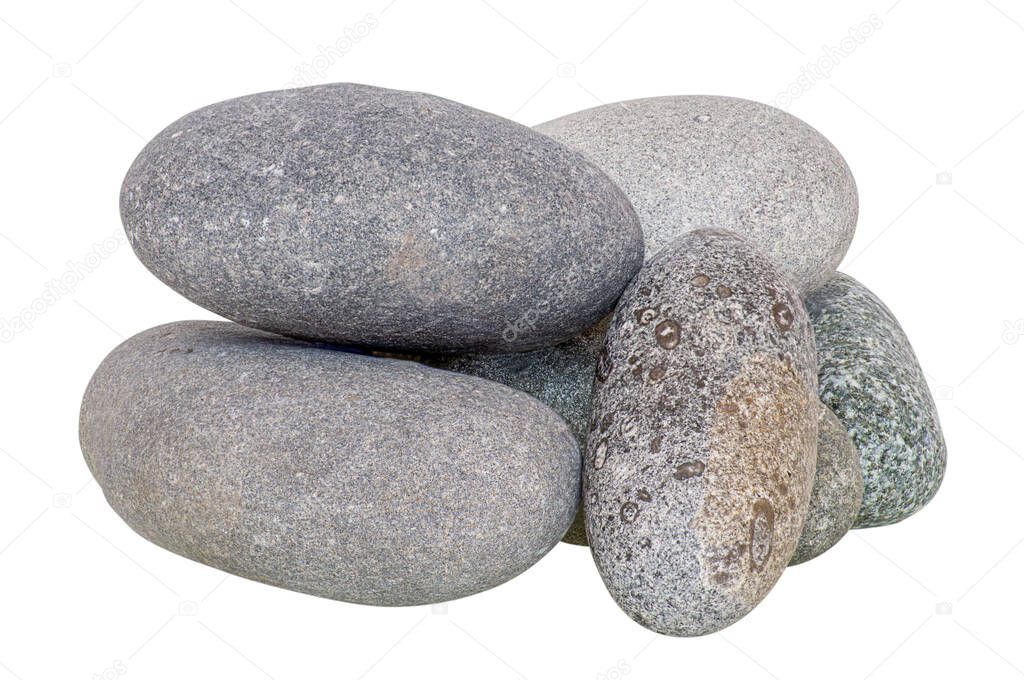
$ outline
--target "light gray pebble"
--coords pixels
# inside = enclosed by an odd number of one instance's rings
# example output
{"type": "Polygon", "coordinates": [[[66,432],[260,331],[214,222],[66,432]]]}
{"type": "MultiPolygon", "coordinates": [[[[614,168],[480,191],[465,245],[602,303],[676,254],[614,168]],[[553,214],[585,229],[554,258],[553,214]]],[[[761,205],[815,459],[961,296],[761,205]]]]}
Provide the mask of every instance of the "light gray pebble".
{"type": "Polygon", "coordinates": [[[364,356],[283,338],[221,321],[166,324],[135,336],[116,348],[98,368],[86,391],[81,409],[80,438],[86,461],[114,510],[139,534],[166,549],[239,576],[319,596],[372,605],[415,605],[459,598],[501,584],[528,568],[555,546],[573,519],[580,487],[580,453],[575,439],[562,418],[532,397],[499,384],[399,360],[364,356]]]}
{"type": "Polygon", "coordinates": [[[902,520],[921,509],[937,492],[945,472],[947,451],[936,408],[923,372],[899,322],[879,298],[852,277],[840,273],[821,288],[808,296],[806,302],[813,324],[819,359],[820,398],[840,419],[858,450],[864,483],[864,497],[854,528],[888,525],[902,520]]]}
{"type": "Polygon", "coordinates": [[[863,484],[858,453],[843,425],[829,408],[823,404],[819,404],[819,427],[816,470],[808,511],[796,551],[790,563],[791,566],[811,560],[831,548],[850,530],[859,511],[863,495],[863,484]]]}
{"type": "Polygon", "coordinates": [[[121,191],[121,217],[135,253],[155,275],[190,300],[239,323],[282,334],[333,343],[406,351],[518,351],[554,344],[588,328],[606,315],[642,262],[642,237],[637,217],[625,196],[604,174],[575,151],[512,121],[432,95],[344,83],[249,95],[200,108],[168,126],[145,147],[128,172],[121,191]]]}
{"type": "Polygon", "coordinates": [[[819,287],[833,274],[853,238],[858,212],[856,183],[842,156],[822,134],[801,120],[777,108],[748,100],[716,96],[667,96],[608,104],[570,114],[534,128],[580,151],[619,184],[634,205],[643,227],[648,260],[685,231],[703,228],[724,228],[742,235],[775,261],[803,292],[819,287]]]}
{"type": "Polygon", "coordinates": [[[793,557],[808,505],[814,476],[818,414],[813,336],[799,293],[769,260],[737,235],[721,230],[697,230],[681,236],[647,263],[619,300],[598,365],[584,467],[583,497],[588,536],[597,567],[614,599],[634,620],[659,633],[690,636],[715,632],[743,617],[766,596],[793,557]]]}

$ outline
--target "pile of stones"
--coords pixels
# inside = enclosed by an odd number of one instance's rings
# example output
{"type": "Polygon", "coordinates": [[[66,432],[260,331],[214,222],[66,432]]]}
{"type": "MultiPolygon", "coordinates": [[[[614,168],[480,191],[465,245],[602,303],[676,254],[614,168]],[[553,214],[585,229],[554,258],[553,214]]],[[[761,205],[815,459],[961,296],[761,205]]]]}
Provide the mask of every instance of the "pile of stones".
{"type": "Polygon", "coordinates": [[[504,583],[531,566],[561,541],[588,546],[610,594],[630,618],[659,633],[688,636],[717,631],[744,616],[766,596],[786,567],[821,555],[851,529],[895,523],[931,500],[943,477],[946,453],[933,401],[907,338],[885,305],[858,281],[835,271],[853,237],[859,207],[855,182],[840,153],[817,131],[786,112],[741,98],[672,96],[599,106],[531,128],[439,97],[352,84],[335,84],[245,96],[193,111],[165,129],[143,149],[126,176],[121,193],[121,218],[136,254],[148,269],[182,296],[232,321],[182,321],[144,331],[115,348],[98,368],[84,395],[79,428],[84,457],[114,510],[139,534],[173,552],[246,578],[328,598],[374,605],[414,605],[460,598],[504,583]]]}

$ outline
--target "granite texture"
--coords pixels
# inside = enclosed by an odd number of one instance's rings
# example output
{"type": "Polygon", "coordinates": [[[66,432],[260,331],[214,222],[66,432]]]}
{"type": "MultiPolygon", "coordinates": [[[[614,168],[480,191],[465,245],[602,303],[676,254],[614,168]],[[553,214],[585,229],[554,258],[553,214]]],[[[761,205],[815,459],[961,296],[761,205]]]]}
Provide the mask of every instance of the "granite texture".
{"type": "Polygon", "coordinates": [[[843,425],[829,408],[823,404],[819,404],[817,459],[814,482],[807,514],[797,548],[790,565],[800,564],[820,555],[832,547],[850,530],[859,511],[863,496],[863,484],[858,453],[843,425]]]}
{"type": "Polygon", "coordinates": [[[648,260],[683,232],[703,228],[725,228],[743,236],[776,262],[803,292],[821,286],[834,272],[853,239],[858,210],[856,183],[842,156],[824,136],[801,120],[777,108],[748,100],[714,96],[668,96],[609,104],[571,114],[536,126],[537,130],[580,151],[603,170],[623,189],[638,213],[644,232],[648,260]]]}
{"type": "MultiPolygon", "coordinates": [[[[608,317],[587,331],[564,343],[543,349],[513,354],[485,354],[421,357],[422,361],[429,365],[477,376],[504,384],[532,395],[550,407],[565,419],[582,448],[585,444],[589,423],[591,393],[598,356],[603,346],[608,323],[608,317]]],[[[562,540],[575,545],[588,546],[581,503],[574,520],[562,540]]]]}
{"type": "Polygon", "coordinates": [[[615,602],[636,621],[661,634],[693,636],[719,631],[748,613],[769,591],[793,556],[808,506],[814,476],[818,414],[813,337],[799,294],[777,267],[741,238],[724,230],[697,230],[681,236],[647,263],[619,300],[598,365],[584,465],[583,497],[588,536],[596,564],[615,602]]]}
{"type": "Polygon", "coordinates": [[[139,534],[168,550],[243,577],[323,597],[373,605],[414,605],[453,599],[496,586],[524,571],[558,543],[578,506],[581,456],[575,439],[560,416],[530,396],[495,383],[403,361],[358,355],[275,336],[224,322],[170,323],[141,333],[116,348],[99,367],[87,389],[81,410],[80,439],[86,461],[114,510],[139,534]]]}
{"type": "Polygon", "coordinates": [[[135,253],[155,275],[190,300],[239,323],[291,336],[348,345],[407,351],[519,351],[559,343],[605,317],[642,262],[642,236],[637,217],[625,196],[600,170],[566,147],[517,123],[435,96],[353,84],[337,84],[257,94],[221,102],[190,113],[160,132],[143,150],[127,174],[121,192],[121,217],[135,253]]]}
{"type": "Polygon", "coordinates": [[[841,273],[807,297],[806,304],[812,319],[819,358],[820,399],[834,411],[858,449],[864,484],[864,497],[854,528],[878,526],[899,522],[919,510],[935,495],[943,479],[946,463],[946,447],[934,402],[923,373],[907,337],[891,312],[872,292],[850,276],[841,273]]]}

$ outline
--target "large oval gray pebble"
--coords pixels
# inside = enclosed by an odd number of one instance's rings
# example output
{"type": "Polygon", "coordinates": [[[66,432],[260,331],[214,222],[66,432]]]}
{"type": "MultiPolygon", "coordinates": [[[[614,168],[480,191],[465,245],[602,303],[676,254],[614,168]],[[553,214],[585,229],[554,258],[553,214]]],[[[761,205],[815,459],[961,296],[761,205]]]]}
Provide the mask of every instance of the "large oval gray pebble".
{"type": "Polygon", "coordinates": [[[95,372],[82,404],[80,434],[84,457],[114,510],[138,533],[166,549],[240,576],[319,596],[373,605],[411,605],[454,599],[498,585],[524,571],[557,544],[572,519],[580,490],[580,455],[574,436],[560,417],[532,397],[499,384],[399,360],[370,357],[317,347],[223,322],[179,322],[144,331],[116,348],[95,372]]]}
{"type": "Polygon", "coordinates": [[[141,261],[159,278],[192,301],[240,323],[287,335],[345,344],[412,351],[519,351],[566,340],[605,316],[642,261],[642,238],[636,215],[622,192],[583,156],[517,123],[436,96],[350,84],[337,84],[251,95],[221,102],[190,113],[163,130],[144,148],[124,179],[120,212],[130,241],[141,261]]]}
{"type": "Polygon", "coordinates": [[[698,230],[680,237],[647,263],[619,301],[598,366],[584,466],[584,498],[587,533],[597,566],[613,598],[634,620],[657,632],[675,635],[700,635],[720,630],[749,612],[771,589],[794,554],[808,505],[815,468],[818,410],[813,339],[810,324],[797,292],[779,270],[740,237],[722,230],[698,230]]]}
{"type": "Polygon", "coordinates": [[[935,495],[943,479],[946,463],[946,447],[934,402],[923,373],[907,337],[895,317],[879,298],[849,275],[840,274],[807,297],[807,307],[812,319],[819,358],[820,397],[843,423],[859,452],[864,484],[864,498],[854,528],[893,524],[915,513],[935,495]]]}
{"type": "Polygon", "coordinates": [[[725,228],[744,236],[776,262],[803,292],[819,287],[833,274],[853,238],[859,203],[854,179],[842,156],[824,136],[801,120],[777,108],[748,100],[714,96],[668,96],[609,104],[581,111],[539,125],[534,128],[580,151],[603,170],[624,190],[638,212],[644,232],[648,260],[683,232],[701,228],[725,228]]]}
{"type": "Polygon", "coordinates": [[[819,404],[819,428],[815,477],[807,514],[797,548],[789,565],[801,564],[820,555],[835,545],[851,528],[859,511],[863,495],[863,484],[858,453],[843,425],[829,408],[823,404],[819,404]]]}

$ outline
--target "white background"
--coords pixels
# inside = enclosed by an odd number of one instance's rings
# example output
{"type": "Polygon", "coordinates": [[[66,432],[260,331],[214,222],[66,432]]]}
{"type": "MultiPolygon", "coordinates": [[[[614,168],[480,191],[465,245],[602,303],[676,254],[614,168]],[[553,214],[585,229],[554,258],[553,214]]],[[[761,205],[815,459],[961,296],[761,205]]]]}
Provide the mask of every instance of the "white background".
{"type": "Polygon", "coordinates": [[[490,678],[755,677],[798,678],[1013,677],[1024,674],[1021,615],[1024,525],[1020,499],[1024,470],[1021,406],[1024,337],[1022,188],[1024,7],[1009,0],[864,2],[540,2],[500,0],[280,3],[258,0],[0,3],[0,319],[29,318],[31,330],[4,333],[0,369],[0,678],[287,678],[486,677],[490,678]],[[587,550],[562,544],[527,573],[496,589],[437,608],[376,609],[323,600],[241,580],[170,554],[135,535],[109,510],[81,459],[76,438],[79,398],[95,366],[123,337],[177,319],[212,317],[162,285],[137,262],[122,239],[117,209],[120,180],[143,143],[179,115],[224,98],[286,86],[300,77],[428,91],[531,124],[603,102],[664,94],[715,93],[772,101],[796,81],[787,109],[821,130],[844,153],[859,183],[862,218],[843,267],[878,293],[902,321],[935,391],[949,447],[949,472],[937,497],[924,511],[897,526],[853,532],[825,556],[788,571],[759,608],[723,633],[696,639],[661,638],[633,623],[608,598],[587,550]],[[846,54],[840,42],[874,15],[878,29],[846,54]],[[831,75],[797,82],[806,65],[820,63],[831,75]],[[70,284],[54,295],[54,278],[70,284]]]}

